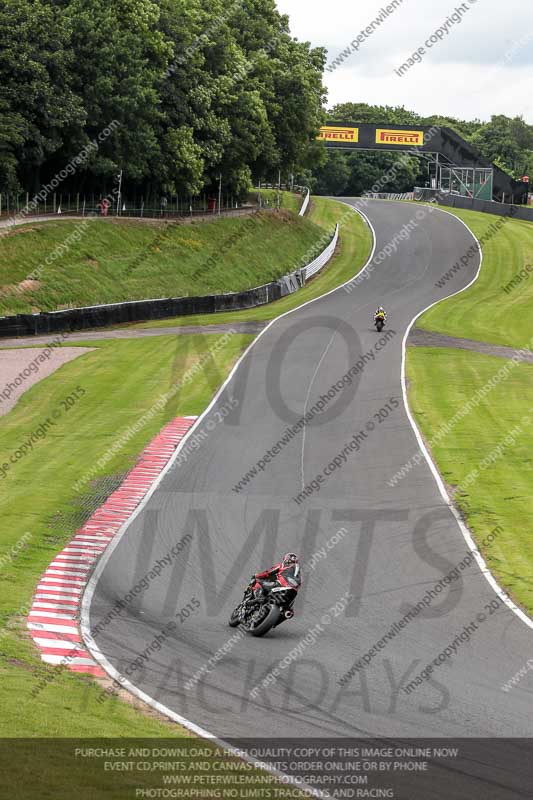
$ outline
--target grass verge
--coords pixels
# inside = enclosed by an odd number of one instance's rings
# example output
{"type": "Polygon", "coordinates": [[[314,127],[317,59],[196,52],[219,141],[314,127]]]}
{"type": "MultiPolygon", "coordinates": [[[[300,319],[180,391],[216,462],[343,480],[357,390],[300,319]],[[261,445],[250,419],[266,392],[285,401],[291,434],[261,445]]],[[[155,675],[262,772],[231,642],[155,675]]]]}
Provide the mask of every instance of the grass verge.
{"type": "MultiPolygon", "coordinates": [[[[533,421],[533,366],[522,363],[436,446],[433,454],[440,471],[478,544],[499,524],[504,530],[484,554],[489,567],[499,582],[529,615],[533,615],[533,547],[527,523],[533,509],[531,495],[533,428],[526,415],[533,421]]],[[[476,212],[453,209],[452,213],[468,225],[483,246],[483,265],[477,281],[467,290],[436,305],[417,321],[417,327],[453,336],[518,348],[530,347],[533,335],[533,227],[531,223],[476,212]]],[[[502,359],[451,349],[429,348],[408,348],[407,369],[411,381],[410,405],[427,440],[461,408],[505,363],[502,359]]],[[[462,268],[459,263],[443,265],[442,285],[451,293],[461,288],[462,268]]]]}
{"type": "Polygon", "coordinates": [[[102,798],[113,800],[132,800],[136,798],[233,798],[237,800],[251,800],[255,798],[289,798],[293,800],[308,800],[310,794],[303,794],[297,786],[282,783],[276,775],[260,770],[257,766],[236,759],[226,748],[206,740],[159,738],[155,740],[131,737],[118,739],[40,739],[37,748],[32,740],[5,740],[0,747],[0,768],[2,772],[2,797],[11,800],[71,800],[74,794],[77,800],[92,800],[102,798]]]}
{"type": "Polygon", "coordinates": [[[279,203],[281,208],[291,211],[296,214],[299,214],[303,201],[305,195],[302,195],[286,191],[279,191],[276,189],[263,189],[254,191],[253,196],[261,195],[263,203],[268,207],[273,208],[277,208],[279,203]]]}
{"type": "Polygon", "coordinates": [[[161,223],[89,219],[76,222],[49,222],[22,226],[0,237],[0,258],[3,265],[0,289],[0,314],[4,315],[161,297],[194,296],[243,290],[271,281],[294,269],[308,252],[317,253],[322,231],[316,224],[282,209],[239,218],[224,218],[193,224],[161,223]]]}
{"type": "Polygon", "coordinates": [[[100,689],[95,681],[42,663],[26,631],[24,618],[40,574],[74,532],[116,486],[136,461],[136,456],[171,418],[201,413],[252,336],[233,335],[222,347],[218,334],[93,342],[94,350],[61,367],[56,373],[29,389],[10,413],[0,419],[0,465],[5,463],[47,418],[54,420],[44,437],[38,439],[32,450],[13,464],[1,480],[0,513],[2,524],[0,539],[0,736],[13,737],[79,737],[184,735],[179,728],[140,714],[122,701],[95,702],[100,689]],[[114,442],[188,372],[198,362],[203,363],[183,392],[176,393],[166,406],[133,435],[80,495],[73,487],[114,442]],[[31,692],[41,679],[53,674],[53,680],[33,699],[31,692]],[[66,412],[62,400],[77,393],[80,399],[66,412]],[[24,546],[15,552],[21,540],[24,546]]]}
{"type": "MultiPolygon", "coordinates": [[[[467,224],[483,245],[483,264],[480,275],[473,286],[461,294],[443,301],[423,315],[417,322],[417,327],[453,336],[520,348],[530,345],[533,335],[533,223],[497,217],[489,214],[454,209],[452,213],[467,224]],[[498,220],[500,225],[499,229],[491,233],[498,220]]],[[[461,268],[451,275],[454,264],[443,264],[443,285],[450,293],[459,289],[464,279],[461,268]]]]}
{"type": "MultiPolygon", "coordinates": [[[[504,530],[483,554],[490,569],[498,581],[529,614],[533,615],[533,541],[529,522],[533,516],[533,498],[531,492],[533,476],[533,365],[522,363],[510,370],[507,378],[500,382],[480,404],[435,445],[433,454],[440,471],[478,543],[499,524],[504,530]]],[[[427,441],[463,407],[465,403],[506,364],[503,359],[452,349],[418,348],[409,349],[408,368],[410,406],[427,441]]]]}
{"type": "MultiPolygon", "coordinates": [[[[334,257],[323,271],[299,291],[271,304],[241,311],[179,317],[134,325],[139,328],[151,328],[188,325],[202,325],[250,321],[270,321],[278,316],[326,293],[354,277],[364,265],[370,253],[372,244],[372,234],[360,215],[350,210],[342,203],[314,196],[309,218],[327,234],[332,236],[336,222],[341,222],[339,246],[334,257]]],[[[313,260],[314,254],[310,251],[307,261],[313,260]]],[[[326,246],[329,238],[323,242],[322,250],[326,246]]]]}

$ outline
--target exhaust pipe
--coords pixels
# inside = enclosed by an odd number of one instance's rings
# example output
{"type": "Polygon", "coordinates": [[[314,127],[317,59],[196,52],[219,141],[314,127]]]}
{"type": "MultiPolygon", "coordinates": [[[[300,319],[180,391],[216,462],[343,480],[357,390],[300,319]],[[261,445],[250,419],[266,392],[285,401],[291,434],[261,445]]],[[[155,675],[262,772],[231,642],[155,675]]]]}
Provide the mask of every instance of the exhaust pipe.
{"type": "Polygon", "coordinates": [[[289,609],[284,612],[285,619],[291,619],[294,615],[294,611],[289,609]]]}

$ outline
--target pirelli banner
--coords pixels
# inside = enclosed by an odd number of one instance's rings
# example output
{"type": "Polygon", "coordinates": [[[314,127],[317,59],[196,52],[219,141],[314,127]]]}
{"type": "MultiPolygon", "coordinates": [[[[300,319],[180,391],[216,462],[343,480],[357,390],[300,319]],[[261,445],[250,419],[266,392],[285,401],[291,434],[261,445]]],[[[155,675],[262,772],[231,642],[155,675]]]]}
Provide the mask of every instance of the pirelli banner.
{"type": "Polygon", "coordinates": [[[338,142],[357,143],[358,141],[359,129],[354,127],[330,126],[325,126],[320,129],[319,139],[328,142],[338,142]]]}
{"type": "Polygon", "coordinates": [[[416,146],[424,146],[424,131],[409,131],[394,129],[377,129],[376,134],[376,144],[381,145],[390,145],[399,146],[403,145],[416,146]]]}
{"type": "Polygon", "coordinates": [[[340,124],[336,125],[329,124],[321,128],[318,138],[329,148],[348,149],[385,150],[438,150],[435,139],[439,137],[438,129],[420,128],[414,128],[405,126],[389,127],[382,125],[361,124],[357,126],[340,124]]]}

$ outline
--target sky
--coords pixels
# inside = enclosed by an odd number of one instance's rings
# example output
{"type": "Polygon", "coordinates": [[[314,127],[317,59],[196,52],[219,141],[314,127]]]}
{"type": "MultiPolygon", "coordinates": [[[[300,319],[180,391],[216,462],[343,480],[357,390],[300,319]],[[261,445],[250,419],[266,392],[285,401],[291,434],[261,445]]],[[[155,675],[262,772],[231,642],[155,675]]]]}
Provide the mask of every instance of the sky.
{"type": "Polygon", "coordinates": [[[392,0],[338,0],[328,3],[323,0],[277,0],[279,11],[289,16],[292,35],[299,39],[328,49],[328,66],[347,48],[352,51],[342,64],[325,71],[324,81],[328,91],[328,107],[344,102],[363,102],[374,105],[403,106],[424,116],[438,114],[469,120],[475,119],[488,120],[493,114],[520,115],[533,125],[533,0],[466,0],[462,2],[443,0],[393,0],[397,5],[369,35],[359,36],[380,15],[380,11],[391,7],[392,0]],[[400,76],[396,72],[419,48],[423,49],[400,76]],[[351,42],[356,42],[357,51],[352,50],[351,42]]]}

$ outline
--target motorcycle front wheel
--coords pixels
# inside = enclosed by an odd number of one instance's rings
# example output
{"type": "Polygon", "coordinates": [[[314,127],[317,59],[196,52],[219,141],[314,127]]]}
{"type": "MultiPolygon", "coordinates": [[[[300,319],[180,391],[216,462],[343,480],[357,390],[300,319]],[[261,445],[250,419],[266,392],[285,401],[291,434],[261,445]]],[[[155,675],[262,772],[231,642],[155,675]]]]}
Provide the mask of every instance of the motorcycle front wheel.
{"type": "Polygon", "coordinates": [[[240,621],[239,616],[240,611],[240,607],[237,607],[232,613],[228,622],[229,626],[233,628],[238,626],[240,621]]]}

